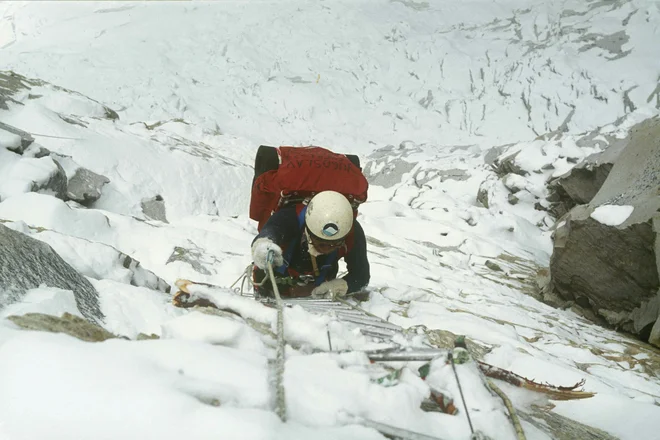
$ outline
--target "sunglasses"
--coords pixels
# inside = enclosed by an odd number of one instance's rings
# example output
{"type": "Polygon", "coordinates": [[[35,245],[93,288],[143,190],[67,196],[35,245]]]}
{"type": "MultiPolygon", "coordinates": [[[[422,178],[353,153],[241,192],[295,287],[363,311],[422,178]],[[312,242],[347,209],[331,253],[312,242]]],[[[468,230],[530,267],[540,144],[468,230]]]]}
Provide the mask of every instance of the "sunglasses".
{"type": "Polygon", "coordinates": [[[331,241],[322,239],[317,237],[308,231],[308,235],[311,241],[313,246],[318,249],[334,249],[342,247],[345,243],[345,239],[335,240],[331,241]]]}

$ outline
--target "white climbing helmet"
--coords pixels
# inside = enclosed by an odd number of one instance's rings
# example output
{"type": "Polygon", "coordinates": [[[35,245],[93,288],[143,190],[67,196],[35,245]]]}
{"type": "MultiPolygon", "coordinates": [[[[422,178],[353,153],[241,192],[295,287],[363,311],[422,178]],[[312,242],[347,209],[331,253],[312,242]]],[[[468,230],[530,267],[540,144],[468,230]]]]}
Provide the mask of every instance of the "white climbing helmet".
{"type": "Polygon", "coordinates": [[[339,193],[334,191],[324,191],[315,195],[308,204],[305,216],[305,222],[309,232],[319,239],[330,241],[341,240],[351,231],[354,215],[352,206],[346,197],[339,193]]]}

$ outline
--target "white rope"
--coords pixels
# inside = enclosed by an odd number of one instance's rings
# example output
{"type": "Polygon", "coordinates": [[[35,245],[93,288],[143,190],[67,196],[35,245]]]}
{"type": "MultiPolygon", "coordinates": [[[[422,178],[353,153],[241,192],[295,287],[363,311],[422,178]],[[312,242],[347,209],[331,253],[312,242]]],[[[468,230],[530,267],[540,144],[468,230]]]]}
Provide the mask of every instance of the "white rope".
{"type": "Polygon", "coordinates": [[[272,285],[276,300],[277,312],[277,345],[275,373],[276,373],[275,383],[276,387],[276,413],[283,422],[286,422],[286,405],[284,383],[285,351],[286,344],[284,338],[283,309],[283,305],[272,267],[273,255],[272,249],[268,254],[267,263],[268,272],[272,285]]]}

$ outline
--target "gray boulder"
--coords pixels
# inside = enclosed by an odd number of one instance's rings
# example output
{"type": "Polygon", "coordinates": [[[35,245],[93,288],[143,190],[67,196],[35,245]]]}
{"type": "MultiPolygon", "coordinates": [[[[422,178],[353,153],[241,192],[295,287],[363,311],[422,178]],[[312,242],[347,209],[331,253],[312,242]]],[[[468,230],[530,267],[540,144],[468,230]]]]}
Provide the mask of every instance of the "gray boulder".
{"type": "Polygon", "coordinates": [[[141,203],[141,207],[144,214],[149,218],[167,223],[166,210],[164,199],[159,195],[158,195],[150,199],[144,200],[141,203]]]}
{"type": "Polygon", "coordinates": [[[21,154],[34,142],[34,138],[29,133],[4,123],[0,122],[0,130],[4,131],[16,136],[20,137],[20,140],[14,144],[7,146],[7,150],[8,149],[17,153],[17,154],[21,154]]]}
{"type": "Polygon", "coordinates": [[[101,196],[103,186],[111,181],[107,177],[96,173],[88,169],[82,167],[70,156],[54,153],[50,155],[64,170],[67,176],[66,200],[72,200],[81,204],[87,206],[98,200],[101,196]]]}
{"type": "Polygon", "coordinates": [[[561,217],[577,205],[589,203],[595,196],[603,185],[621,153],[629,143],[627,139],[617,139],[609,138],[609,146],[606,150],[589,156],[583,161],[564,174],[550,181],[548,187],[550,194],[547,199],[551,202],[550,211],[557,218],[561,217]]]}
{"type": "Polygon", "coordinates": [[[76,169],[76,170],[72,177],[68,180],[67,193],[68,198],[86,206],[98,200],[101,196],[101,191],[103,186],[111,181],[107,177],[103,176],[81,167],[76,169]]]}
{"type": "MultiPolygon", "coordinates": [[[[596,320],[647,338],[658,317],[655,301],[659,287],[658,246],[657,229],[652,226],[659,219],[660,200],[660,118],[656,117],[634,126],[627,137],[611,151],[607,150],[601,157],[614,157],[614,163],[603,184],[588,204],[576,206],[560,220],[554,234],[554,249],[550,264],[551,286],[561,298],[577,303],[582,308],[591,310],[596,320]],[[627,218],[618,220],[604,219],[597,215],[596,210],[601,213],[613,206],[629,206],[632,211],[627,218]]],[[[575,197],[591,197],[587,190],[575,197]]]]}
{"type": "Polygon", "coordinates": [[[61,165],[56,161],[50,158],[41,160],[49,160],[53,162],[56,170],[46,182],[35,182],[33,185],[32,191],[42,193],[51,194],[60,199],[66,201],[67,199],[67,177],[65,172],[61,165]]]}
{"type": "Polygon", "coordinates": [[[89,281],[68,264],[48,245],[0,224],[0,284],[0,308],[19,300],[27,290],[44,285],[73,291],[77,306],[82,315],[92,322],[99,323],[103,320],[104,316],[100,309],[98,293],[89,281]]]}
{"type": "Polygon", "coordinates": [[[166,281],[142,266],[139,261],[123,253],[111,246],[101,243],[93,242],[86,239],[67,235],[55,231],[29,227],[24,222],[7,223],[7,226],[48,244],[61,257],[79,273],[89,278],[100,280],[107,279],[169,293],[171,287],[166,281]]]}

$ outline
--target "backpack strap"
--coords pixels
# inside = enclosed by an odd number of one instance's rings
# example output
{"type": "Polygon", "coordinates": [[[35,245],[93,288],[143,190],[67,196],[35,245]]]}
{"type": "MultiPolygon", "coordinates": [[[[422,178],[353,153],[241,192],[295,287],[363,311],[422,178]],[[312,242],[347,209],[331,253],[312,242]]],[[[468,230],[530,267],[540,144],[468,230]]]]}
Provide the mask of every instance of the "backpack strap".
{"type": "Polygon", "coordinates": [[[299,232],[288,245],[285,252],[283,256],[284,263],[279,267],[277,268],[277,272],[282,274],[286,274],[289,265],[292,258],[296,251],[299,247],[302,236],[307,206],[305,205],[300,211],[297,216],[298,222],[299,232]]]}

